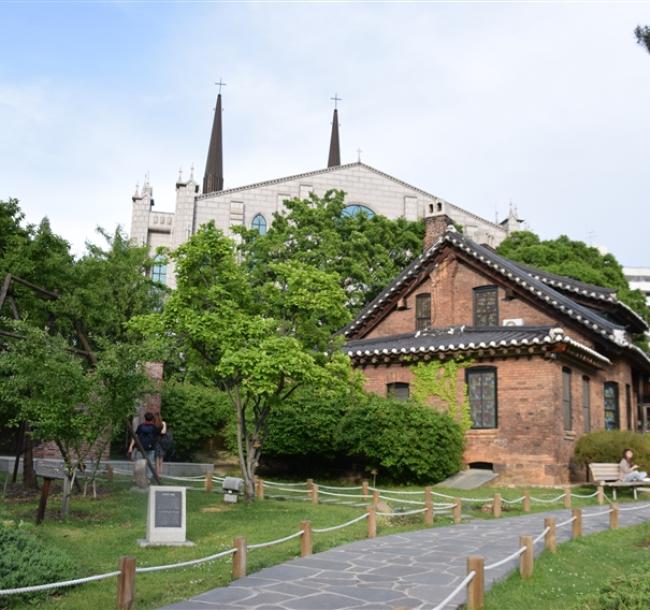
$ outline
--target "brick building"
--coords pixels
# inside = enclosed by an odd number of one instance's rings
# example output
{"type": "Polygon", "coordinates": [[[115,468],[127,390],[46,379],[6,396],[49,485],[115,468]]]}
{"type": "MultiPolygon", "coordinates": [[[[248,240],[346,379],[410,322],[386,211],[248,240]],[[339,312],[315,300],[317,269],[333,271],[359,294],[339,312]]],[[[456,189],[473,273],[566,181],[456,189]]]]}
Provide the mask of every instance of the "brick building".
{"type": "Polygon", "coordinates": [[[467,367],[459,372],[459,382],[467,382],[473,427],[466,435],[465,463],[494,469],[506,481],[515,483],[556,484],[570,480],[570,461],[577,438],[586,431],[606,429],[646,430],[643,386],[650,372],[650,357],[632,343],[633,337],[648,330],[645,321],[618,300],[614,291],[552,274],[510,261],[454,230],[449,217],[431,208],[426,221],[425,249],[346,329],[346,352],[365,375],[367,391],[407,398],[413,378],[411,367],[415,362],[460,357],[472,359],[467,367]]]}

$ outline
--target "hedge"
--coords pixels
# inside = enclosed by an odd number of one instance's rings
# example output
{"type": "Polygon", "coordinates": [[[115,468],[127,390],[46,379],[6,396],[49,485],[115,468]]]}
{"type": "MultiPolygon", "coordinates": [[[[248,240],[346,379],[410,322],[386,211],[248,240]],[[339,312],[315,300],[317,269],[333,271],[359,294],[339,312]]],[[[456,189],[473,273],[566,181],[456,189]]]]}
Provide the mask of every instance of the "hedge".
{"type": "Polygon", "coordinates": [[[380,473],[396,481],[437,482],[458,471],[461,467],[464,439],[461,428],[450,416],[431,407],[411,401],[403,401],[375,396],[368,396],[366,400],[350,408],[341,420],[337,430],[337,446],[349,455],[364,459],[371,465],[379,469],[380,473]]]}
{"type": "Polygon", "coordinates": [[[642,470],[650,471],[650,435],[636,433],[631,431],[612,430],[588,433],[582,436],[577,442],[574,455],[576,463],[586,465],[592,462],[601,462],[618,463],[622,459],[624,450],[630,448],[634,453],[634,463],[638,464],[642,470]]]}

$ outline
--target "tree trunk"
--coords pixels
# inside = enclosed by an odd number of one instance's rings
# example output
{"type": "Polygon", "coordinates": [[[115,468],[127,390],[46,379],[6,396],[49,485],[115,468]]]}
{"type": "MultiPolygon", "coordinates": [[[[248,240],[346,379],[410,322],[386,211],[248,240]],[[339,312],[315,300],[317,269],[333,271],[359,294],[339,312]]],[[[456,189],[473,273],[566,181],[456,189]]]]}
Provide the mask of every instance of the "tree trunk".
{"type": "Polygon", "coordinates": [[[69,514],[70,497],[71,499],[72,489],[75,483],[76,467],[70,474],[70,469],[68,468],[66,473],[66,477],[63,481],[63,489],[61,509],[61,519],[66,520],[69,514]]]}
{"type": "Polygon", "coordinates": [[[38,489],[36,475],[34,470],[33,453],[33,445],[31,435],[29,431],[29,426],[26,422],[24,441],[23,468],[23,488],[33,490],[38,489]]]}

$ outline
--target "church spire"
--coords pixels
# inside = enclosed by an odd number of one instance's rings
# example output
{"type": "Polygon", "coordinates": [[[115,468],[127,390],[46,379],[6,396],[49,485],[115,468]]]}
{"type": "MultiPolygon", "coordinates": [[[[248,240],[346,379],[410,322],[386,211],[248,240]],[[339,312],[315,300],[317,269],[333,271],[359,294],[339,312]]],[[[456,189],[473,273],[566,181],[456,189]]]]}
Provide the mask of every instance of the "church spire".
{"type": "Polygon", "coordinates": [[[224,179],[223,174],[222,126],[222,114],[221,87],[226,84],[220,80],[217,84],[219,86],[219,90],[212,129],[206,165],[203,182],[203,194],[223,190],[224,179]]]}
{"type": "Polygon", "coordinates": [[[328,167],[341,166],[340,157],[339,129],[337,102],[342,100],[336,95],[331,99],[335,102],[335,106],[333,115],[331,136],[328,163],[328,167]]]}

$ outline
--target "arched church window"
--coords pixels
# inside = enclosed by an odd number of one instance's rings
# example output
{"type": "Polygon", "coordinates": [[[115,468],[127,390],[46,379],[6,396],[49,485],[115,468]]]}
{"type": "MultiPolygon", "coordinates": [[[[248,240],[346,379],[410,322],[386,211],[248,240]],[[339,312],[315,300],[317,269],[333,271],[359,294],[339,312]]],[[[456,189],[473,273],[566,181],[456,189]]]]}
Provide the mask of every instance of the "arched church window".
{"type": "Polygon", "coordinates": [[[252,229],[257,230],[260,235],[265,235],[267,231],[267,222],[265,218],[262,214],[256,214],[252,220],[251,227],[252,229]]]}
{"type": "Polygon", "coordinates": [[[345,206],[342,212],[343,216],[353,216],[358,214],[362,214],[368,217],[368,218],[372,218],[375,214],[369,207],[359,204],[352,204],[345,206]]]}

